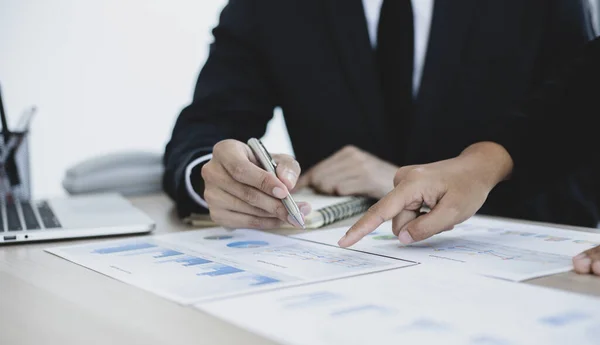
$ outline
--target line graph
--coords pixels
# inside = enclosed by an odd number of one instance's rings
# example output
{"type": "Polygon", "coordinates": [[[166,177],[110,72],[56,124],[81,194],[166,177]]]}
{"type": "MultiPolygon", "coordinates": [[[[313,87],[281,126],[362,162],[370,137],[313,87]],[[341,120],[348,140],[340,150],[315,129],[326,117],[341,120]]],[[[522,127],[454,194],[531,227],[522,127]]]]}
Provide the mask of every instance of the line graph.
{"type": "Polygon", "coordinates": [[[429,249],[436,253],[443,253],[452,258],[462,258],[477,257],[497,261],[509,261],[526,262],[547,265],[558,265],[566,263],[570,264],[570,258],[560,255],[540,252],[512,247],[462,239],[445,239],[441,240],[435,239],[407,246],[406,248],[414,248],[429,249]]]}
{"type": "Polygon", "coordinates": [[[307,261],[314,261],[347,268],[368,268],[377,266],[377,262],[347,254],[337,254],[323,248],[318,248],[294,245],[289,246],[275,247],[261,250],[254,253],[258,255],[263,255],[296,260],[307,261]]]}
{"type": "Polygon", "coordinates": [[[447,245],[443,247],[439,247],[424,245],[415,245],[410,247],[427,247],[432,249],[436,252],[446,252],[461,253],[469,255],[485,255],[497,258],[501,260],[512,260],[517,259],[522,255],[515,253],[511,253],[495,250],[497,249],[484,249],[479,246],[471,246],[463,244],[458,244],[456,245],[447,245]]]}
{"type": "Polygon", "coordinates": [[[585,240],[574,240],[573,242],[577,244],[582,244],[586,245],[591,246],[591,247],[600,245],[600,242],[585,240]]]}

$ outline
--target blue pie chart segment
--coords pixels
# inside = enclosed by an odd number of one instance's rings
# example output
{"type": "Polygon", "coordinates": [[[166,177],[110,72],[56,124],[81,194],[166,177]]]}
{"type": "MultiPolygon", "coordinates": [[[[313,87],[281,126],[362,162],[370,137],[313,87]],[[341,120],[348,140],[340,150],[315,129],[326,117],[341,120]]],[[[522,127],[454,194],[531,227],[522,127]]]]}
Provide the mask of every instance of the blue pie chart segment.
{"type": "Polygon", "coordinates": [[[265,241],[239,241],[237,242],[232,242],[226,245],[229,247],[234,248],[255,248],[267,246],[269,245],[269,243],[265,241]]]}

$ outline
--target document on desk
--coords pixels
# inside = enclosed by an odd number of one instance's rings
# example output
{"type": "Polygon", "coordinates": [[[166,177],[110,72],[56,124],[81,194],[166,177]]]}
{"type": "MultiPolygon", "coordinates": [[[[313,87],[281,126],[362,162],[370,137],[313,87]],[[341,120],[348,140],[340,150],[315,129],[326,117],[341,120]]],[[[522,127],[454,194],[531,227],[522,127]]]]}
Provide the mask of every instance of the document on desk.
{"type": "Polygon", "coordinates": [[[458,271],[453,273],[431,266],[418,266],[279,290],[194,305],[196,308],[280,343],[290,345],[361,344],[395,345],[399,344],[490,345],[534,344],[555,345],[561,344],[597,345],[600,338],[600,299],[544,288],[493,279],[458,271]]]}
{"type": "Polygon", "coordinates": [[[209,229],[121,240],[105,241],[88,244],[47,249],[51,253],[85,267],[183,304],[189,304],[202,300],[227,297],[232,295],[372,272],[408,266],[413,263],[307,242],[301,240],[253,230],[228,230],[220,228],[209,229]]]}
{"type": "MultiPolygon", "coordinates": [[[[402,246],[391,231],[391,222],[386,223],[351,248],[359,251],[423,263],[467,269],[481,274],[509,280],[519,281],[572,270],[572,257],[583,251],[600,244],[600,234],[588,233],[536,225],[527,225],[517,222],[496,220],[480,217],[474,217],[457,226],[454,230],[441,233],[427,240],[407,246],[402,246]]],[[[313,231],[294,236],[295,237],[320,243],[335,245],[348,228],[338,228],[330,230],[313,231]]]]}

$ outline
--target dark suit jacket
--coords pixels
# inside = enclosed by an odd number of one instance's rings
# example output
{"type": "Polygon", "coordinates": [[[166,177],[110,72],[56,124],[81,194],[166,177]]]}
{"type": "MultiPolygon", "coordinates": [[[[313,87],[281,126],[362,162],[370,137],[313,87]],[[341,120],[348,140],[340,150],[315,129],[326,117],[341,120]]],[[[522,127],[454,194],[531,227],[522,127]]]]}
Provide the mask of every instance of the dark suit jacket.
{"type": "Polygon", "coordinates": [[[493,140],[503,145],[510,153],[514,163],[512,178],[514,182],[533,192],[544,189],[555,181],[581,169],[588,169],[595,173],[596,179],[600,170],[600,141],[598,137],[599,129],[597,123],[600,116],[600,104],[597,99],[600,94],[600,36],[585,46],[570,63],[553,75],[549,76],[540,87],[533,93],[511,114],[501,120],[494,135],[493,140]]]}
{"type": "MultiPolygon", "coordinates": [[[[177,203],[180,216],[203,210],[188,197],[183,180],[185,166],[194,158],[208,153],[218,141],[229,138],[245,141],[250,137],[262,137],[275,107],[282,108],[296,158],[305,170],[344,146],[352,144],[398,165],[426,163],[457,156],[468,144],[488,138],[491,121],[501,117],[539,82],[543,76],[568,57],[573,50],[583,45],[591,36],[589,21],[580,0],[436,0],[423,74],[414,112],[406,120],[408,134],[406,147],[390,146],[390,133],[386,130],[382,96],[361,0],[231,0],[222,12],[219,25],[215,29],[209,57],[198,79],[193,102],[182,111],[175,125],[172,138],[166,148],[164,188],[177,203]]],[[[570,176],[535,194],[526,194],[506,183],[493,192],[482,212],[506,216],[584,225],[596,225],[595,207],[581,189],[586,176],[576,181],[570,176]]]]}

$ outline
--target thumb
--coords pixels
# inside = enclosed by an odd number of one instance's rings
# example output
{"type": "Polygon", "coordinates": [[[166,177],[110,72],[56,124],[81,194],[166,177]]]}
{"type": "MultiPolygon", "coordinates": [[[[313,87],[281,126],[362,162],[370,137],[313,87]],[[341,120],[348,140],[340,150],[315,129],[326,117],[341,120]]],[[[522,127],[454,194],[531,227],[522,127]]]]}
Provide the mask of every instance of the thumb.
{"type": "Polygon", "coordinates": [[[404,244],[409,244],[417,241],[421,241],[441,232],[451,229],[455,225],[464,221],[474,214],[467,205],[461,204],[461,198],[449,195],[445,195],[430,212],[424,214],[409,222],[400,230],[399,239],[404,244]]]}
{"type": "Polygon", "coordinates": [[[273,158],[277,164],[276,172],[277,176],[286,186],[288,190],[292,190],[295,186],[301,171],[300,165],[292,156],[283,154],[273,155],[273,158]]]}

